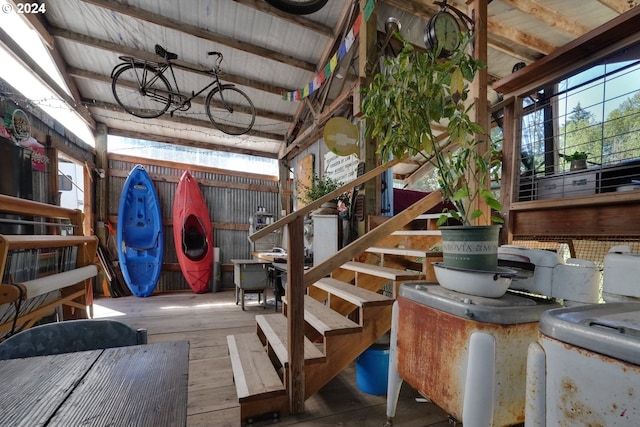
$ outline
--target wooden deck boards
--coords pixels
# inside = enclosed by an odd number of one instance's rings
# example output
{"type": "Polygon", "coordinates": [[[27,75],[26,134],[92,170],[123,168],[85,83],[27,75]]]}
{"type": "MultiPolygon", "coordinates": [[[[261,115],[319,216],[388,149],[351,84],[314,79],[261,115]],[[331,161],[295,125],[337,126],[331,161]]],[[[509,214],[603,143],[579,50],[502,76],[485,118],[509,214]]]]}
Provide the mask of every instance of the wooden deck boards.
{"type": "MultiPolygon", "coordinates": [[[[227,335],[256,331],[255,315],[273,313],[273,305],[264,309],[251,301],[246,305],[244,313],[235,303],[234,290],[224,290],[216,293],[198,294],[183,292],[154,295],[148,298],[127,297],[123,298],[100,298],[95,301],[95,317],[111,317],[135,327],[148,328],[149,343],[185,339],[190,341],[188,427],[240,427],[240,413],[227,346],[227,335]]],[[[255,422],[252,426],[288,426],[313,427],[321,425],[354,425],[366,427],[381,427],[385,420],[386,397],[369,395],[359,390],[356,384],[355,364],[353,364],[306,402],[304,414],[285,417],[277,422],[270,420],[255,422]]],[[[394,427],[444,427],[449,425],[446,414],[434,405],[414,401],[419,394],[405,384],[402,388],[394,427]]],[[[270,291],[267,297],[273,302],[273,297],[270,291]]]]}

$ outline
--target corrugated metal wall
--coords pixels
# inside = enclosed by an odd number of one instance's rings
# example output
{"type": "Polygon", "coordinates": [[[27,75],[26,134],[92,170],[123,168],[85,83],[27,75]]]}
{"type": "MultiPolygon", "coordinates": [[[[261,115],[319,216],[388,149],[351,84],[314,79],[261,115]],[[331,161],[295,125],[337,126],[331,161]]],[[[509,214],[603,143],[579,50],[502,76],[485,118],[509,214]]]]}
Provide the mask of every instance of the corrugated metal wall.
{"type": "MultiPolygon", "coordinates": [[[[279,218],[280,208],[279,203],[278,183],[274,179],[260,179],[260,175],[242,174],[226,174],[218,168],[210,172],[188,169],[199,183],[210,212],[214,230],[214,246],[219,248],[220,263],[227,266],[222,273],[222,287],[233,288],[233,275],[230,259],[251,259],[251,246],[248,239],[249,217],[256,212],[258,206],[262,206],[279,218]],[[260,191],[268,186],[271,191],[260,191]]],[[[186,290],[190,289],[179,270],[173,271],[178,264],[173,237],[172,220],[172,204],[180,176],[189,165],[170,167],[142,163],[154,182],[160,201],[165,228],[164,233],[164,268],[155,291],[186,290]]],[[[134,167],[135,163],[109,158],[109,189],[108,214],[114,223],[117,217],[119,200],[126,174],[134,167]]]]}

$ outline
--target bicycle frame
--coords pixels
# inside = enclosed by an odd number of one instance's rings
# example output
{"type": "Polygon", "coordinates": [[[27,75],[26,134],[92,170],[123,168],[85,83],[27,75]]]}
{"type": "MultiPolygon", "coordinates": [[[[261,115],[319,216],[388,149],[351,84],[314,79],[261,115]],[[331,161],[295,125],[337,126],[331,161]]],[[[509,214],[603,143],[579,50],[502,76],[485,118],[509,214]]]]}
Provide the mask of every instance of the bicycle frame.
{"type": "Polygon", "coordinates": [[[215,86],[219,89],[221,88],[221,84],[218,75],[214,70],[206,71],[183,65],[177,64],[168,61],[162,65],[159,69],[160,74],[164,74],[168,68],[171,73],[172,81],[173,79],[172,95],[176,95],[180,98],[184,97],[180,92],[173,68],[175,66],[181,69],[192,71],[213,77],[213,81],[201,89],[197,92],[192,91],[190,96],[180,103],[181,107],[188,103],[213,86],[215,86]],[[175,87],[175,92],[173,92],[173,87],[175,87]]]}
{"type": "Polygon", "coordinates": [[[165,75],[166,71],[170,69],[171,77],[173,83],[170,82],[170,90],[168,94],[168,98],[172,104],[177,105],[172,112],[185,107],[190,108],[190,101],[197,97],[204,92],[213,86],[217,87],[224,106],[227,110],[232,111],[229,105],[227,105],[222,95],[222,84],[217,73],[214,69],[210,70],[203,70],[167,61],[163,63],[153,61],[141,60],[131,57],[120,65],[144,64],[152,67],[157,70],[156,75],[150,80],[145,83],[148,88],[158,79],[157,75],[165,75]],[[177,81],[173,68],[174,66],[178,68],[206,75],[212,77],[214,80],[197,92],[192,91],[190,97],[187,97],[181,93],[177,81]]]}

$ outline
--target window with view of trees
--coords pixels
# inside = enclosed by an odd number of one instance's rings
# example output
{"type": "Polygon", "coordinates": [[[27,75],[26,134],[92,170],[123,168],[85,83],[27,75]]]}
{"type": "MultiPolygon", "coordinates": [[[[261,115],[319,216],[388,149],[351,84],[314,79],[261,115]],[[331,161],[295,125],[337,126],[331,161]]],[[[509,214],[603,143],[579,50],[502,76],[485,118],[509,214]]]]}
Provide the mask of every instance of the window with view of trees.
{"type": "MultiPolygon", "coordinates": [[[[523,99],[520,120],[521,159],[520,166],[520,199],[529,200],[540,198],[540,185],[547,185],[553,177],[571,175],[577,195],[614,191],[622,185],[640,183],[640,106],[640,45],[635,45],[567,78],[558,81],[554,84],[539,88],[523,99]],[[586,179],[593,179],[593,184],[577,188],[584,182],[575,177],[584,174],[586,179]],[[592,171],[593,177],[585,176],[592,171]]],[[[572,196],[565,182],[555,180],[552,185],[565,188],[553,193],[554,197],[572,196]]]]}

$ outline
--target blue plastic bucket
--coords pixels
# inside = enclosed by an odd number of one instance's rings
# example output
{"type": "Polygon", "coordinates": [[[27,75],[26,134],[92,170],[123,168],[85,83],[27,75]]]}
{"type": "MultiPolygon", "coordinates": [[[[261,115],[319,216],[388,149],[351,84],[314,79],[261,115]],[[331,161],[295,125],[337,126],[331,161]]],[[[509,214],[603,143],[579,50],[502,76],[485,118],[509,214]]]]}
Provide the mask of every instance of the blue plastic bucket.
{"type": "Polygon", "coordinates": [[[386,395],[387,391],[388,383],[389,355],[389,347],[372,346],[363,352],[356,360],[356,380],[358,388],[363,392],[374,395],[386,395]]]}

